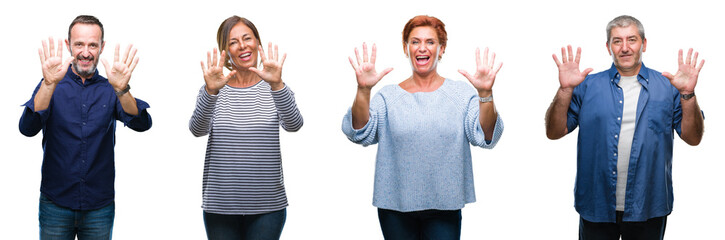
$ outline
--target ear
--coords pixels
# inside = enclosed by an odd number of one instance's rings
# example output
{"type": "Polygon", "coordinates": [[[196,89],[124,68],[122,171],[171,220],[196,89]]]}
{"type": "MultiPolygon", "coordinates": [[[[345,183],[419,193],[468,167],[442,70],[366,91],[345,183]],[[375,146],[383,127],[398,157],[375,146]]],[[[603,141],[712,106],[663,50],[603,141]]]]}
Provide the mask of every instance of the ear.
{"type": "Polygon", "coordinates": [[[99,51],[98,56],[100,56],[104,49],[105,45],[106,42],[104,40],[101,45],[101,47],[99,51]]]}
{"type": "Polygon", "coordinates": [[[446,47],[444,44],[443,46],[441,46],[438,54],[438,58],[439,60],[443,57],[441,56],[445,53],[445,49],[446,47]]]}
{"type": "Polygon", "coordinates": [[[71,49],[70,44],[68,39],[65,39],[65,43],[68,50],[71,55],[73,54],[71,49]]]}
{"type": "Polygon", "coordinates": [[[404,53],[404,55],[407,57],[405,58],[409,58],[410,57],[408,51],[408,45],[406,44],[405,43],[403,47],[404,53]]]}
{"type": "Polygon", "coordinates": [[[642,52],[646,52],[647,39],[646,38],[644,39],[643,40],[642,52]]]}
{"type": "Polygon", "coordinates": [[[612,53],[609,42],[608,41],[605,45],[608,53],[609,53],[610,56],[612,56],[612,53]]]}

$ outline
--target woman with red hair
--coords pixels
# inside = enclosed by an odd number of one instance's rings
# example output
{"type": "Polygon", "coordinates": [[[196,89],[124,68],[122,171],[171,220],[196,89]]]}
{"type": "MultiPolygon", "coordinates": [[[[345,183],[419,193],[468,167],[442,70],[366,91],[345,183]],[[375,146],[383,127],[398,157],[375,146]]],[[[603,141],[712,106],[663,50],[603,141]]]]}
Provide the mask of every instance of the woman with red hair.
{"type": "Polygon", "coordinates": [[[476,50],[477,69],[472,75],[463,70],[458,70],[474,87],[463,81],[456,81],[440,76],[437,71],[437,65],[446,49],[447,37],[444,24],[438,18],[427,16],[416,16],[407,23],[403,31],[403,48],[413,71],[411,76],[398,84],[383,87],[371,100],[371,90],[392,68],[377,72],[375,66],[377,48],[373,43],[371,55],[364,43],[362,57],[355,48],[356,61],[349,59],[356,74],[358,84],[356,97],[351,108],[343,119],[342,130],[352,142],[364,145],[378,144],[373,203],[378,209],[378,214],[383,234],[386,239],[459,239],[461,230],[461,210],[465,204],[475,202],[470,145],[492,149],[502,135],[503,123],[495,109],[492,93],[495,78],[502,65],[494,66],[495,54],[489,59],[487,48],[480,57],[480,49],[476,50]]]}

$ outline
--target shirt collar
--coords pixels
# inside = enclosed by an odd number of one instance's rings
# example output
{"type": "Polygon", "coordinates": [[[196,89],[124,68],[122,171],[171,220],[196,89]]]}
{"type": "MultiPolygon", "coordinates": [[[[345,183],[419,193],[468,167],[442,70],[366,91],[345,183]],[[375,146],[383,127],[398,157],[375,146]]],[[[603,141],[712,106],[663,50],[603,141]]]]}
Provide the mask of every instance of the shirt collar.
{"type": "MultiPolygon", "coordinates": [[[[68,68],[66,76],[73,80],[78,82],[78,83],[82,84],[83,82],[80,76],[79,76],[73,72],[72,65],[72,63],[68,68]]],[[[100,76],[98,73],[98,69],[96,69],[92,77],[88,79],[86,79],[86,83],[88,84],[96,82],[101,80],[100,76]]]]}
{"type": "MultiPolygon", "coordinates": [[[[645,65],[644,63],[641,63],[641,67],[639,72],[637,76],[639,80],[643,80],[645,81],[644,82],[648,83],[649,75],[649,70],[645,65]]],[[[606,71],[608,72],[609,76],[613,81],[613,82],[618,83],[621,77],[613,62],[610,68],[610,69],[606,71]]],[[[642,83],[643,81],[640,81],[642,83]]]]}

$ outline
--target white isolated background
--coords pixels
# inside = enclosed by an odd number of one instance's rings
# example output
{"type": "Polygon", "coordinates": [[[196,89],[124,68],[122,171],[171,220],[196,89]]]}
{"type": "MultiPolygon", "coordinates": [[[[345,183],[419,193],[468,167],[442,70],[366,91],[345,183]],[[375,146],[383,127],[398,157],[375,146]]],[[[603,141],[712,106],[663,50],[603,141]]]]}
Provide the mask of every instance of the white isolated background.
{"type": "Polygon", "coordinates": [[[234,14],[251,19],[258,27],[264,44],[272,40],[288,55],[283,74],[284,81],[294,92],[306,125],[297,133],[281,133],[286,188],[290,204],[282,239],[382,239],[375,209],[371,204],[376,146],[364,147],[349,142],[340,130],[341,119],[354,99],[356,82],[347,58],[364,42],[378,44],[378,71],[386,67],[396,68],[373,89],[407,79],[412,74],[401,44],[401,31],[407,20],[422,13],[440,18],[447,25],[449,44],[437,71],[445,77],[467,82],[456,69],[475,70],[474,49],[489,47],[504,64],[493,89],[497,107],[505,124],[504,136],[494,150],[472,148],[477,201],[463,208],[462,239],[577,239],[579,218],[573,207],[573,191],[576,168],[576,132],[554,142],[545,137],[544,114],[558,86],[557,69],[550,56],[568,43],[583,48],[581,68],[593,67],[596,72],[607,70],[612,62],[605,48],[605,24],[618,15],[629,14],[643,21],[649,41],[643,62],[657,71],[677,71],[677,49],[694,47],[706,61],[697,86],[698,100],[706,115],[706,132],[701,144],[694,148],[675,138],[673,173],[675,204],[667,223],[666,239],[709,239],[719,235],[725,210],[723,145],[722,76],[719,72],[724,68],[723,30],[719,27],[725,20],[717,4],[711,1],[418,1],[405,2],[389,1],[203,1],[185,2],[128,1],[98,2],[93,1],[13,2],[0,8],[2,58],[3,92],[0,96],[0,195],[0,239],[37,239],[42,134],[30,138],[20,135],[17,126],[23,107],[42,76],[37,51],[46,37],[66,38],[69,23],[79,14],[96,15],[105,26],[107,43],[102,58],[112,59],[114,45],[133,43],[141,60],[130,82],[134,96],[149,102],[154,125],[148,132],[137,133],[118,124],[116,151],[116,213],[114,239],[205,239],[201,208],[202,170],[207,137],[193,138],[187,125],[203,80],[199,63],[216,44],[216,29],[224,19],[234,14]]]}

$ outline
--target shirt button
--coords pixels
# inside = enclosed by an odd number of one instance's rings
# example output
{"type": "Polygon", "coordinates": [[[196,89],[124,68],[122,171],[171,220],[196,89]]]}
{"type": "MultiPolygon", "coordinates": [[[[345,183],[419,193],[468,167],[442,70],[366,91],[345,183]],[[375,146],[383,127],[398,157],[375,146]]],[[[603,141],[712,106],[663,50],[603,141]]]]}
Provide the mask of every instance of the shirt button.
{"type": "Polygon", "coordinates": [[[617,156],[617,153],[614,153],[614,156],[617,156]]]}
{"type": "Polygon", "coordinates": [[[614,171],[611,173],[614,175],[616,175],[616,172],[614,171]]]}
{"type": "Polygon", "coordinates": [[[87,122],[82,122],[82,126],[83,124],[85,127],[86,123],[87,122]]]}
{"type": "Polygon", "coordinates": [[[618,138],[618,135],[614,135],[615,138],[618,138]]]}
{"type": "Polygon", "coordinates": [[[621,117],[618,117],[617,120],[620,121],[621,121],[621,117]]]}
{"type": "Polygon", "coordinates": [[[619,102],[620,104],[624,102],[622,101],[621,99],[619,102]]]}

